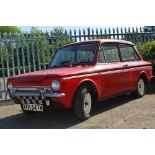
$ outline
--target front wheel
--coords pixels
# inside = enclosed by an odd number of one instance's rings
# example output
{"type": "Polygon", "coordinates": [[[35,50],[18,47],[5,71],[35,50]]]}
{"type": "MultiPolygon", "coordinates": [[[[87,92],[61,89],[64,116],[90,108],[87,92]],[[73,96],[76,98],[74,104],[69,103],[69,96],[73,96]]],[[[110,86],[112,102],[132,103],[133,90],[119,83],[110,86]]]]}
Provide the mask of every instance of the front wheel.
{"type": "Polygon", "coordinates": [[[88,87],[86,86],[82,86],[84,87],[79,88],[75,96],[74,102],[73,105],[75,115],[82,120],[88,119],[90,116],[92,105],[92,94],[88,87]]]}
{"type": "Polygon", "coordinates": [[[146,89],[146,84],[143,78],[140,78],[138,81],[137,86],[137,90],[135,92],[136,97],[140,97],[139,98],[145,95],[146,89]]]}

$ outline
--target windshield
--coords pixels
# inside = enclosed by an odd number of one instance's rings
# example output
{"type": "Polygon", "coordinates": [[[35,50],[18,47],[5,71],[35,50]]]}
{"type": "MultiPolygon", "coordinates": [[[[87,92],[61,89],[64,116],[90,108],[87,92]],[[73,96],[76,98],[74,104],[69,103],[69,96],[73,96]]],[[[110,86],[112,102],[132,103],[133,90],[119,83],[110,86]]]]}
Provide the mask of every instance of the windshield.
{"type": "Polygon", "coordinates": [[[73,45],[66,47],[60,49],[56,54],[53,60],[49,66],[49,67],[53,67],[70,66],[75,65],[88,64],[92,64],[94,61],[96,53],[97,45],[96,43],[86,43],[82,44],[79,44],[73,45]]]}

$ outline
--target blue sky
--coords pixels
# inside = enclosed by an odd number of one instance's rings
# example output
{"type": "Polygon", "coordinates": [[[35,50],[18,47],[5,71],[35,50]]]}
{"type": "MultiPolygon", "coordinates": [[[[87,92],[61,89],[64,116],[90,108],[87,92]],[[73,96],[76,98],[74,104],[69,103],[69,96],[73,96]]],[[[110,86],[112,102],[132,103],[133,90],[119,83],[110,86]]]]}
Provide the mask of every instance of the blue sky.
{"type": "MultiPolygon", "coordinates": [[[[73,29],[71,30],[76,29],[76,30],[79,29],[84,29],[82,28],[86,29],[89,27],[87,26],[61,26],[64,28],[68,31],[69,29],[73,29]]],[[[53,29],[55,27],[53,26],[35,26],[44,31],[49,31],[53,29]]],[[[24,31],[29,31],[31,28],[31,26],[20,26],[21,30],[24,31]]],[[[95,28],[93,29],[98,28],[105,28],[102,26],[92,26],[89,28],[95,28]]]]}
{"type": "MultiPolygon", "coordinates": [[[[47,26],[35,26],[44,31],[47,31],[45,30],[49,31],[51,30],[51,27],[47,26]]],[[[24,31],[30,31],[31,27],[32,26],[20,26],[21,30],[24,31]]]]}
{"type": "MultiPolygon", "coordinates": [[[[75,30],[81,29],[81,30],[89,28],[88,27],[92,29],[92,27],[95,31],[96,28],[107,28],[111,27],[112,29],[112,26],[107,27],[103,26],[61,26],[64,28],[68,31],[71,29],[72,30],[77,29],[75,30]]],[[[45,32],[46,31],[50,31],[55,27],[57,26],[35,26],[37,27],[43,31],[45,32]]],[[[21,30],[24,31],[30,31],[31,27],[32,26],[20,26],[21,30]]]]}
{"type": "MultiPolygon", "coordinates": [[[[68,32],[70,28],[72,30],[77,29],[75,30],[79,29],[83,29],[84,28],[85,29],[89,27],[83,26],[78,26],[80,27],[76,26],[75,27],[73,26],[63,26],[61,27],[65,28],[68,32]]],[[[37,27],[43,31],[49,31],[53,29],[55,27],[53,26],[35,26],[37,27]]],[[[29,31],[31,28],[31,26],[20,26],[21,30],[24,31],[29,31]]],[[[94,27],[92,26],[89,28],[101,28],[98,26],[94,27]]]]}

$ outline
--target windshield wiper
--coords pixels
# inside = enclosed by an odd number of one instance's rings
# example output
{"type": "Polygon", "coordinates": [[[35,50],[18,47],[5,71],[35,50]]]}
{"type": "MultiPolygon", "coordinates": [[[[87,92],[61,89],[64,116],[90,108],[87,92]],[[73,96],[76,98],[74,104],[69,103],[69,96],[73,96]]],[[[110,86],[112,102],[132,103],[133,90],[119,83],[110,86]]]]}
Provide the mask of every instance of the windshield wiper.
{"type": "Polygon", "coordinates": [[[70,63],[72,61],[63,61],[59,64],[61,65],[70,63]]]}
{"type": "Polygon", "coordinates": [[[50,68],[55,68],[60,67],[62,66],[55,65],[54,66],[50,66],[50,68]]]}
{"type": "Polygon", "coordinates": [[[85,65],[90,64],[92,63],[88,61],[81,61],[75,64],[78,65],[82,64],[80,65],[85,64],[87,64],[85,65]]]}
{"type": "Polygon", "coordinates": [[[79,65],[87,65],[92,63],[93,62],[85,61],[81,61],[77,63],[69,63],[72,61],[63,61],[58,65],[51,66],[51,68],[55,68],[59,67],[57,68],[64,67],[69,67],[79,65]]]}
{"type": "Polygon", "coordinates": [[[70,61],[63,61],[58,65],[61,67],[70,67],[74,64],[70,61]]]}
{"type": "Polygon", "coordinates": [[[55,68],[65,66],[69,66],[70,65],[70,61],[62,61],[59,65],[55,65],[51,66],[51,68],[55,68]]]}

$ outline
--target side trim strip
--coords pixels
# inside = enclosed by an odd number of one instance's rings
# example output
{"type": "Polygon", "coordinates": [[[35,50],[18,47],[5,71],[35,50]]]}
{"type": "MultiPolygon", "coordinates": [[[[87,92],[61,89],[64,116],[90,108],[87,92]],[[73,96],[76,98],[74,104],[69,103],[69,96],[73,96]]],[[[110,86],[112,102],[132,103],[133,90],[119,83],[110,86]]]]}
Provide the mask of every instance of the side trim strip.
{"type": "Polygon", "coordinates": [[[150,68],[150,66],[147,66],[143,67],[138,67],[126,69],[124,69],[113,71],[107,71],[103,72],[93,73],[82,75],[77,75],[69,77],[62,78],[65,80],[77,78],[86,77],[100,75],[105,75],[117,73],[125,72],[137,70],[143,69],[150,68]]]}

